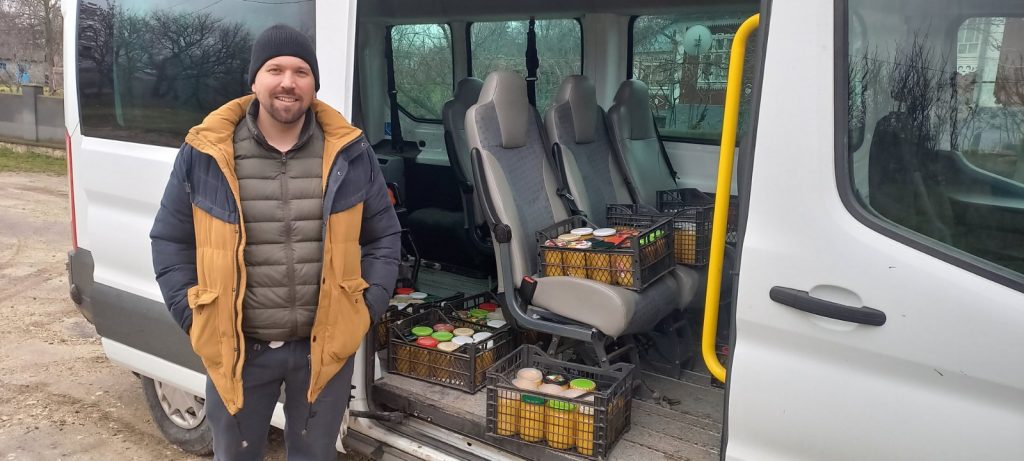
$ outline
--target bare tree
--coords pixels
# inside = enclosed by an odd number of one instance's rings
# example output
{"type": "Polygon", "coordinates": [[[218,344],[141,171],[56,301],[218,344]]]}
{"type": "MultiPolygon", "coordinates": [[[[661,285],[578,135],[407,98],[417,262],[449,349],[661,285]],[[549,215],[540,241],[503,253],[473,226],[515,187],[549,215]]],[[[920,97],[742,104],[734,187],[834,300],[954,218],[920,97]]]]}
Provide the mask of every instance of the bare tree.
{"type": "Polygon", "coordinates": [[[23,51],[21,58],[30,57],[42,60],[44,67],[44,78],[51,92],[55,90],[57,77],[53,71],[62,52],[62,19],[59,0],[6,0],[0,9],[12,15],[8,24],[4,24],[4,30],[11,32],[11,39],[26,42],[27,53],[23,51]]]}

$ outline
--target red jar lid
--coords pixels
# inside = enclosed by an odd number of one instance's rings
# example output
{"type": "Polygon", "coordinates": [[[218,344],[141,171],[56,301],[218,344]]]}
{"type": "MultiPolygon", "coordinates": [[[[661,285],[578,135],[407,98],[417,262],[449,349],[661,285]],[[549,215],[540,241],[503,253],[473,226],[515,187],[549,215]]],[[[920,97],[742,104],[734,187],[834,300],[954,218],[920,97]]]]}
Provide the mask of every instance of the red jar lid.
{"type": "Polygon", "coordinates": [[[497,310],[498,306],[497,304],[489,302],[484,302],[479,305],[478,308],[489,312],[493,312],[497,310]]]}
{"type": "Polygon", "coordinates": [[[424,336],[426,337],[421,337],[416,340],[416,344],[423,347],[430,348],[435,348],[438,344],[438,340],[428,336],[424,336]]]}
{"type": "Polygon", "coordinates": [[[401,287],[403,288],[396,288],[395,293],[399,295],[408,295],[414,292],[414,288],[405,287],[401,287]]]}

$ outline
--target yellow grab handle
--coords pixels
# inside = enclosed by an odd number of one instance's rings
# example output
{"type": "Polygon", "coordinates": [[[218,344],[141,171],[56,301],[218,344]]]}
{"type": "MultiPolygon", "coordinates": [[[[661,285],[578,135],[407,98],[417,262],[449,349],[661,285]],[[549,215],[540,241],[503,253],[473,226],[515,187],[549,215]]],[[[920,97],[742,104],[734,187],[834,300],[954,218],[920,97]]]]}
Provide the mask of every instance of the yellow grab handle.
{"type": "Polygon", "coordinates": [[[707,367],[713,376],[724,383],[727,371],[716,355],[715,349],[722,273],[725,245],[726,230],[733,166],[742,82],[744,60],[747,42],[751,34],[759,25],[759,14],[755,14],[746,20],[737,30],[732,45],[730,60],[723,121],[719,166],[714,209],[704,320],[702,335],[702,354],[707,367]]]}

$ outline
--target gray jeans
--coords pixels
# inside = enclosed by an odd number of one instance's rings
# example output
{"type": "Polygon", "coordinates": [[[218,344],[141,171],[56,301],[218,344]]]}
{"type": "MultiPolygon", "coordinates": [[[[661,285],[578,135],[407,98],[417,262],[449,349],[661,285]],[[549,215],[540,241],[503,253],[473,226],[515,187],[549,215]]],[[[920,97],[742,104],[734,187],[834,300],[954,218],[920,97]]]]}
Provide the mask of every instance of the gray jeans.
{"type": "Polygon", "coordinates": [[[206,387],[206,414],[213,430],[215,461],[258,461],[263,459],[272,415],[284,384],[285,438],[288,461],[316,461],[337,460],[336,440],[339,434],[342,419],[349,400],[354,360],[350,359],[337,375],[330,380],[313,405],[309,405],[306,397],[310,379],[310,345],[308,340],[288,342],[276,349],[269,348],[266,342],[246,340],[246,359],[242,371],[244,394],[243,408],[232,418],[209,378],[206,387]]]}

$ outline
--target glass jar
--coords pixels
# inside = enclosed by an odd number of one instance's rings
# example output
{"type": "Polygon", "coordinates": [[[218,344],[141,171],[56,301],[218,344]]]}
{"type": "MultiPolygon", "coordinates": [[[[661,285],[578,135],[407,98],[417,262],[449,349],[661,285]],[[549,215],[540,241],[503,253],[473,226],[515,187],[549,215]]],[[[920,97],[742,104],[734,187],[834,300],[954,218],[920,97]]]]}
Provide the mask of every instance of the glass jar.
{"type": "Polygon", "coordinates": [[[552,448],[563,450],[572,448],[575,444],[577,419],[576,416],[576,406],[570,403],[559,400],[552,399],[547,402],[545,421],[545,435],[548,445],[552,448]]]}
{"type": "Polygon", "coordinates": [[[545,429],[544,425],[545,421],[545,406],[546,400],[538,396],[527,394],[522,394],[520,400],[520,409],[518,417],[518,431],[521,438],[526,441],[533,442],[538,442],[544,439],[545,429]]]}

